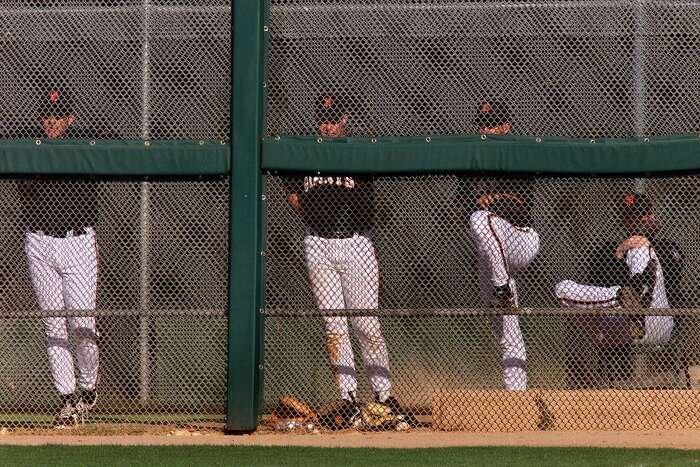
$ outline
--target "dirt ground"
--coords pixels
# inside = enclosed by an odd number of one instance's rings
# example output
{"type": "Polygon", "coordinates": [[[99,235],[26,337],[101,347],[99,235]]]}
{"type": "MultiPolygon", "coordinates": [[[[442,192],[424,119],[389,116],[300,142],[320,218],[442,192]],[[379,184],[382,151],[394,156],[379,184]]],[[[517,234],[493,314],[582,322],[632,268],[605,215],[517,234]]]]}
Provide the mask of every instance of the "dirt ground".
{"type": "MultiPolygon", "coordinates": [[[[395,432],[369,433],[352,432],[311,434],[259,433],[240,435],[224,435],[221,430],[195,431],[172,428],[155,433],[127,434],[121,432],[93,434],[88,431],[78,432],[46,432],[33,434],[8,432],[0,433],[0,445],[35,445],[58,444],[83,445],[232,445],[341,447],[414,448],[467,446],[527,446],[550,447],[612,447],[700,449],[700,431],[583,432],[544,432],[484,433],[442,432],[423,430],[400,433],[395,432]]],[[[138,433],[138,429],[131,432],[138,433]]]]}

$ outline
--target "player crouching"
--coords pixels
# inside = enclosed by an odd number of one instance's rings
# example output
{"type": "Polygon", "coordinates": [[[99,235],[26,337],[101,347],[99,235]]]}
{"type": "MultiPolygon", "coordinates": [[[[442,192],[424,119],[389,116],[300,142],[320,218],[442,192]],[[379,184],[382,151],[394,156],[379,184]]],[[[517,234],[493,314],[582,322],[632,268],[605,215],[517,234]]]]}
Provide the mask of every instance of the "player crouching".
{"type": "MultiPolygon", "coordinates": [[[[659,228],[651,202],[644,194],[630,194],[626,196],[622,218],[628,237],[617,249],[614,253],[619,260],[624,260],[628,269],[626,283],[610,287],[602,287],[580,284],[570,280],[565,280],[556,285],[554,293],[562,306],[576,308],[624,308],[638,310],[643,308],[662,309],[669,308],[662,265],[657,253],[649,239],[659,228]]],[[[674,324],[673,316],[636,316],[632,315],[627,317],[630,338],[640,343],[651,344],[663,344],[670,340],[674,324]]]]}

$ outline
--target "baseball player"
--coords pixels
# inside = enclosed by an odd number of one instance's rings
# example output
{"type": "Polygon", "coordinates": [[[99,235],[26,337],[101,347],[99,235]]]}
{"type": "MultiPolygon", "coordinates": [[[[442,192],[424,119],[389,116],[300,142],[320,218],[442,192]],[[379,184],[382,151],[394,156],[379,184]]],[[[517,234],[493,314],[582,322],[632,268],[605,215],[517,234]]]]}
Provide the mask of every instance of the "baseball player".
{"type": "MultiPolygon", "coordinates": [[[[482,299],[486,306],[502,309],[518,307],[518,296],[516,284],[516,274],[528,266],[540,251],[539,234],[530,227],[528,198],[530,191],[527,181],[520,184],[521,189],[517,191],[508,186],[508,179],[497,182],[487,183],[479,189],[478,206],[470,217],[470,229],[477,249],[480,286],[482,299]]],[[[517,315],[492,316],[492,326],[502,351],[504,387],[509,390],[525,390],[527,386],[526,363],[526,350],[517,315]]],[[[512,125],[507,107],[502,103],[485,100],[478,108],[476,120],[481,134],[504,135],[511,131],[512,125]]]]}
{"type": "MultiPolygon", "coordinates": [[[[632,369],[633,342],[629,332],[627,319],[623,316],[576,316],[571,319],[572,332],[577,333],[584,330],[596,350],[597,358],[592,361],[589,356],[581,353],[579,345],[573,342],[567,353],[567,382],[569,388],[586,388],[609,384],[609,382],[629,380],[632,369]]],[[[671,308],[681,308],[689,306],[681,283],[684,267],[685,255],[675,242],[658,236],[656,231],[659,226],[658,221],[647,225],[647,237],[653,245],[662,267],[667,298],[671,308]]],[[[619,260],[614,254],[619,244],[618,240],[604,242],[594,249],[587,264],[584,281],[591,285],[607,288],[626,283],[629,277],[629,269],[626,262],[619,260]]],[[[641,195],[633,195],[638,200],[641,195]]],[[[679,324],[675,321],[674,328],[679,324]]]]}
{"type": "MultiPolygon", "coordinates": [[[[46,180],[26,182],[20,189],[24,205],[25,249],[31,281],[39,306],[43,310],[95,310],[98,273],[98,250],[93,227],[97,220],[97,195],[95,186],[88,183],[77,183],[69,191],[64,184],[46,180]]],[[[55,387],[61,398],[61,408],[55,419],[55,426],[60,429],[80,422],[96,404],[99,361],[99,354],[95,317],[45,317],[43,321],[50,370],[55,387]],[[76,377],[73,357],[69,345],[69,329],[75,338],[78,373],[77,384],[81,391],[76,393],[76,377]]],[[[68,99],[59,88],[51,88],[44,94],[40,126],[44,136],[52,139],[68,137],[74,134],[77,117],[70,109],[68,99]]]]}
{"type": "MultiPolygon", "coordinates": [[[[368,177],[346,176],[316,173],[302,177],[289,177],[287,187],[289,202],[305,222],[304,249],[310,284],[318,307],[322,310],[377,309],[379,299],[379,271],[376,252],[369,234],[375,212],[372,180],[368,177]]],[[[414,426],[416,419],[404,410],[391,392],[391,386],[388,353],[377,316],[350,317],[353,329],[358,339],[365,367],[377,401],[389,406],[395,414],[414,426]]],[[[327,349],[341,399],[346,402],[346,412],[354,416],[359,412],[356,396],[357,384],[354,357],[349,336],[348,319],[344,317],[324,317],[327,349]]],[[[316,117],[319,134],[323,137],[332,138],[346,136],[349,117],[340,101],[334,95],[322,95],[319,100],[316,117]]]]}
{"type": "MultiPolygon", "coordinates": [[[[583,308],[625,308],[638,309],[642,308],[665,309],[669,307],[666,291],[663,266],[659,255],[650,240],[659,228],[652,204],[644,194],[628,194],[623,209],[623,222],[629,237],[619,245],[614,253],[618,260],[625,262],[628,273],[623,283],[607,287],[580,284],[566,279],[555,286],[555,295],[563,307],[583,308]]],[[[628,316],[629,337],[641,343],[663,344],[670,340],[673,329],[674,321],[672,316],[628,316]]]]}

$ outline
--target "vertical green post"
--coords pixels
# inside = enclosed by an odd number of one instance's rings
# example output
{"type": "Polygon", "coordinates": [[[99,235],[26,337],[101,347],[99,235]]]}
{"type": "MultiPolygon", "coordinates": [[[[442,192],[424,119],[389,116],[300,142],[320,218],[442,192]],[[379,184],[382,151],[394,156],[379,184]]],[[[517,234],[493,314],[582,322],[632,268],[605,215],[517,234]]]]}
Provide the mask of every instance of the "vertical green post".
{"type": "Polygon", "coordinates": [[[264,62],[264,0],[234,0],[232,27],[232,119],[231,131],[232,153],[230,229],[228,353],[227,432],[248,432],[256,429],[262,382],[263,362],[261,299],[262,295],[263,269],[262,180],[260,168],[260,157],[264,107],[263,90],[264,62]]]}

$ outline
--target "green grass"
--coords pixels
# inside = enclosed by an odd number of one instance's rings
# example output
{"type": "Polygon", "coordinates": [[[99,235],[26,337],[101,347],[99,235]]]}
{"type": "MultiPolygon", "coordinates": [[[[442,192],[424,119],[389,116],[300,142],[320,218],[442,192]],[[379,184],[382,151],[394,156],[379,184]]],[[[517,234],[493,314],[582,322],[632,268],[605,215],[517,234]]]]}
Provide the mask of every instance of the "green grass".
{"type": "Polygon", "coordinates": [[[0,464],[15,466],[134,466],[138,465],[175,467],[180,466],[275,466],[279,465],[302,466],[379,466],[436,465],[441,467],[452,466],[514,466],[518,467],[547,465],[562,466],[680,466],[700,465],[700,451],[687,451],[664,449],[527,448],[458,448],[402,450],[392,449],[340,449],[261,447],[223,447],[203,446],[181,447],[128,447],[106,446],[89,447],[55,446],[27,447],[0,446],[0,464]]]}

